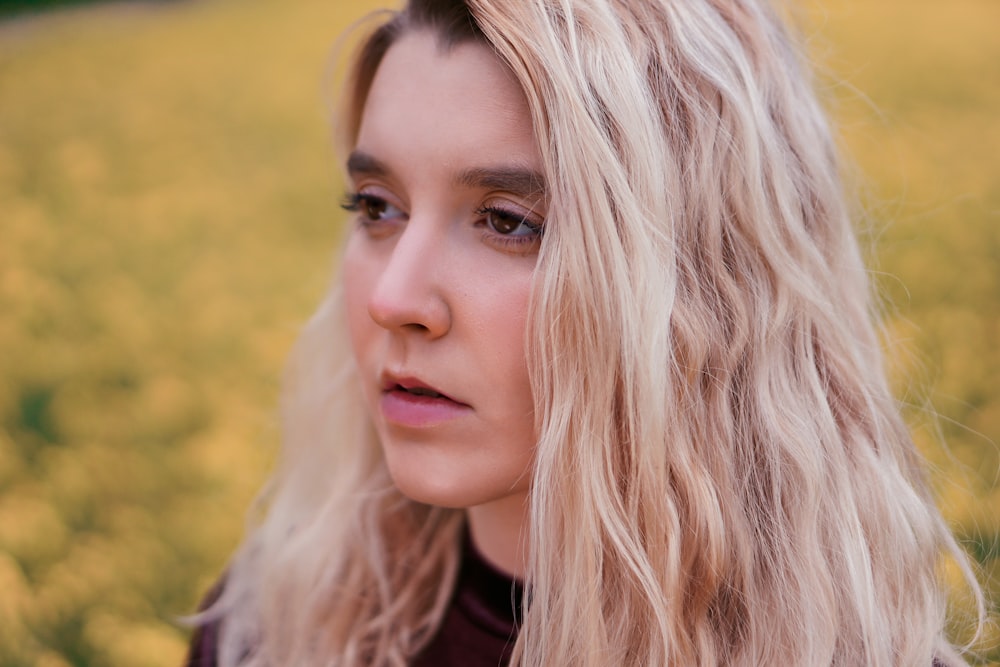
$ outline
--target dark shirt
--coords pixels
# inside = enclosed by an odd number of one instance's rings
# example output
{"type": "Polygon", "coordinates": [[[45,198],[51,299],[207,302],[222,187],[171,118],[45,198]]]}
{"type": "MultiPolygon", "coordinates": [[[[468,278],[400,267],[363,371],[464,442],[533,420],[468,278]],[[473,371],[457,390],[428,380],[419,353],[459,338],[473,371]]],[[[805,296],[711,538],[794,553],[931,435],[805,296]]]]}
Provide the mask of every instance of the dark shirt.
{"type": "MultiPolygon", "coordinates": [[[[185,663],[185,667],[216,667],[218,656],[220,621],[216,620],[197,627],[193,633],[188,649],[188,653],[185,663]]],[[[213,604],[220,597],[225,581],[224,575],[205,596],[200,605],[198,610],[204,610],[213,604]]]]}
{"type": "Polygon", "coordinates": [[[508,664],[512,648],[517,636],[523,592],[522,585],[496,569],[484,560],[467,536],[464,543],[462,564],[454,596],[438,633],[412,663],[412,667],[502,667],[508,664]]]}
{"type": "MultiPolygon", "coordinates": [[[[516,636],[519,617],[515,615],[515,610],[520,610],[523,592],[522,585],[494,568],[484,560],[466,536],[463,548],[462,563],[454,595],[437,634],[412,663],[412,667],[502,667],[507,666],[516,636]]],[[[186,663],[186,667],[216,667],[220,629],[218,620],[197,629],[192,638],[186,663]]],[[[216,585],[203,602],[202,609],[212,603],[221,592],[221,585],[216,585]]]]}

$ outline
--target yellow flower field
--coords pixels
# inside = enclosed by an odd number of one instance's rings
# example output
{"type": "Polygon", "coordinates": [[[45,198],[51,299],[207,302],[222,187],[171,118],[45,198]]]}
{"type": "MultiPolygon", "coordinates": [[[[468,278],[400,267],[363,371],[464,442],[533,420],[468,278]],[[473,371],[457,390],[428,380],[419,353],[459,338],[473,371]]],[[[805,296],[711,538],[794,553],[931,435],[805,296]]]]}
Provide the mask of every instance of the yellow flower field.
{"type": "MultiPolygon", "coordinates": [[[[188,633],[176,618],[191,611],[240,538],[244,514],[277,451],[276,400],[284,356],[328,282],[344,217],[336,204],[342,192],[327,125],[331,47],[344,26],[380,3],[376,0],[189,0],[176,2],[104,4],[0,21],[0,665],[11,667],[89,665],[160,667],[180,664],[188,633]]],[[[994,0],[834,0],[812,4],[800,14],[846,149],[854,161],[865,214],[859,218],[880,290],[886,297],[886,338],[896,386],[927,459],[943,510],[983,569],[984,579],[1000,597],[1000,158],[1000,5],[994,0]]],[[[996,626],[980,642],[984,664],[1000,662],[996,626]]]]}

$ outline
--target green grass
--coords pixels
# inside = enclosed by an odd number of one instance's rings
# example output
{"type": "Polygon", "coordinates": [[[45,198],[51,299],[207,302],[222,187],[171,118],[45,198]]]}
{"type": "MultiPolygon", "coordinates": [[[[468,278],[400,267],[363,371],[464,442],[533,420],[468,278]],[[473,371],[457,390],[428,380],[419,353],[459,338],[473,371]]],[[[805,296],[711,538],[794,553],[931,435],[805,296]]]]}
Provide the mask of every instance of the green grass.
{"type": "MultiPolygon", "coordinates": [[[[0,22],[0,465],[0,665],[177,665],[187,636],[174,618],[189,611],[239,539],[243,512],[263,478],[277,446],[275,406],[282,359],[327,282],[341,224],[337,171],[330,149],[323,85],[330,47],[346,22],[364,13],[362,4],[318,0],[207,0],[200,2],[101,5],[0,22]]],[[[997,577],[1000,362],[997,307],[1000,302],[1000,166],[995,147],[1000,145],[1000,44],[992,35],[1000,10],[994,0],[957,0],[950,3],[836,1],[810,12],[811,47],[830,72],[822,79],[866,182],[882,289],[896,305],[888,316],[901,397],[914,402],[927,393],[942,416],[939,426],[951,450],[943,450],[925,413],[913,410],[914,432],[934,466],[943,509],[987,571],[997,577]]]]}

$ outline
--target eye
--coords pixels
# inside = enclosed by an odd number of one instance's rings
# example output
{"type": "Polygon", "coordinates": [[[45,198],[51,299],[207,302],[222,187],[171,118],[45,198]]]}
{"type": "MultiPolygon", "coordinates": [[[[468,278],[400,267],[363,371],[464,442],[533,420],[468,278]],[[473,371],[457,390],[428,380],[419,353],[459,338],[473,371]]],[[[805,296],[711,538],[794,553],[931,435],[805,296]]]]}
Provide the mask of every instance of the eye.
{"type": "Polygon", "coordinates": [[[404,213],[397,207],[391,204],[384,198],[368,193],[359,192],[346,195],[341,205],[343,209],[352,212],[360,213],[365,222],[375,222],[404,217],[404,213]]]}
{"type": "Polygon", "coordinates": [[[524,213],[498,206],[486,206],[476,211],[478,215],[482,216],[483,224],[489,231],[502,237],[513,238],[535,239],[541,235],[543,225],[542,221],[536,221],[530,217],[531,213],[524,213]]]}

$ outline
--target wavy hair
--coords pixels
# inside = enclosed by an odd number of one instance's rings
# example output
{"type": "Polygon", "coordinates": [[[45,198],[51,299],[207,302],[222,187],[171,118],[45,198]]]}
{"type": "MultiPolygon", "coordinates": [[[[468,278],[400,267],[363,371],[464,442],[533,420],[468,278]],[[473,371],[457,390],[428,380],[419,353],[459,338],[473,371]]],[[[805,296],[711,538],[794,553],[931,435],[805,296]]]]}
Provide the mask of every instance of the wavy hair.
{"type": "MultiPolygon", "coordinates": [[[[943,636],[945,604],[937,569],[946,554],[970,569],[931,499],[917,453],[886,383],[869,286],[841,184],[835,148],[804,59],[774,9],[760,0],[414,0],[365,37],[353,61],[341,122],[348,147],[357,133],[364,101],[382,56],[406,30],[434,30],[444,47],[471,39],[486,43],[507,65],[526,93],[551,200],[529,316],[528,357],[539,437],[531,493],[527,607],[511,663],[522,667],[636,665],[900,665],[965,664],[943,636]]],[[[283,455],[266,494],[267,508],[232,561],[223,597],[209,615],[224,615],[223,665],[402,665],[433,637],[447,606],[458,566],[463,514],[412,502],[394,488],[360,399],[335,288],[303,332],[288,372],[283,455]]]]}

